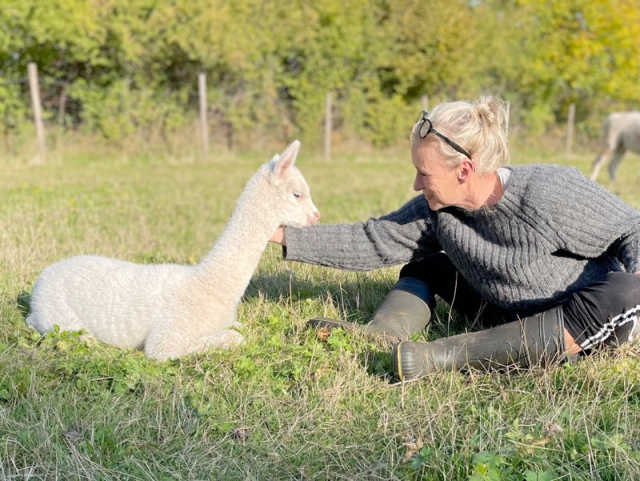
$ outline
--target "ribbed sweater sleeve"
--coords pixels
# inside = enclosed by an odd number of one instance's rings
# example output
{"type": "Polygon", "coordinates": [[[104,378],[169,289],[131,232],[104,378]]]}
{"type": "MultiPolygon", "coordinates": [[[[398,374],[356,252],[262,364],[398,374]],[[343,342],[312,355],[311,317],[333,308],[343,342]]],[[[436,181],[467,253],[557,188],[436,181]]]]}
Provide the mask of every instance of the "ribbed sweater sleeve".
{"type": "Polygon", "coordinates": [[[555,237],[555,241],[560,249],[580,257],[595,258],[606,253],[617,258],[629,273],[640,271],[640,212],[624,202],[618,197],[595,182],[588,179],[576,169],[551,166],[534,173],[530,184],[531,189],[523,195],[523,200],[529,203],[529,208],[522,211],[536,213],[528,219],[532,224],[536,224],[551,237],[555,237]]]}
{"type": "Polygon", "coordinates": [[[287,246],[283,251],[285,259],[356,271],[365,271],[421,259],[431,253],[441,250],[434,233],[436,218],[435,213],[431,211],[424,197],[419,195],[394,212],[378,218],[371,218],[364,222],[357,222],[353,224],[321,225],[299,228],[286,228],[286,238],[287,246]]]}

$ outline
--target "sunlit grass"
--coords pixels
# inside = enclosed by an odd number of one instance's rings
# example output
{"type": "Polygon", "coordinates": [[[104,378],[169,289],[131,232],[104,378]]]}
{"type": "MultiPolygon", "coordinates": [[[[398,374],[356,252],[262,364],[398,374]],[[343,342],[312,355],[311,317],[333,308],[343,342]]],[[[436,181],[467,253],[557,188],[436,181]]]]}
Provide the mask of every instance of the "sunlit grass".
{"type": "MultiPolygon", "coordinates": [[[[397,277],[397,268],[357,274],[282,261],[278,247],[269,245],[238,311],[248,345],[229,352],[213,351],[159,364],[132,350],[120,350],[67,333],[42,337],[27,329],[24,319],[31,285],[43,267],[68,256],[90,252],[145,263],[165,262],[194,263],[209,249],[224,226],[247,179],[270,155],[225,156],[205,163],[172,161],[76,161],[41,167],[7,166],[0,178],[0,402],[0,478],[49,479],[483,479],[637,479],[640,475],[640,363],[634,348],[547,370],[511,374],[443,373],[400,386],[390,376],[389,347],[358,336],[337,335],[327,344],[305,329],[306,319],[322,314],[365,322],[397,277]]],[[[344,156],[327,161],[303,151],[297,162],[309,182],[323,222],[346,222],[384,214],[412,197],[413,170],[406,152],[344,156]]],[[[603,173],[601,182],[640,209],[640,162],[632,154],[622,162],[617,185],[610,184],[603,173]]],[[[576,166],[587,174],[593,155],[582,153],[568,159],[547,152],[515,151],[513,163],[545,161],[576,166]]],[[[442,322],[435,322],[421,338],[439,337],[447,331],[446,310],[440,309],[442,322]]]]}

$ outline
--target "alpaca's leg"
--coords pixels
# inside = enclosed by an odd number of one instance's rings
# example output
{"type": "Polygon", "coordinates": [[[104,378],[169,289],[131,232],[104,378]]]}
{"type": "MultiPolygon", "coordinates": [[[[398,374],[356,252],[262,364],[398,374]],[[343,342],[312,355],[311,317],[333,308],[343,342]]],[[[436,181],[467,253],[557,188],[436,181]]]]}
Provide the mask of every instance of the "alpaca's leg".
{"type": "MultiPolygon", "coordinates": [[[[201,344],[203,350],[213,348],[221,348],[225,349],[239,346],[245,343],[244,335],[232,329],[227,329],[218,332],[213,335],[198,340],[196,344],[201,344]]],[[[197,348],[189,352],[194,352],[201,349],[197,348]]]]}
{"type": "Polygon", "coordinates": [[[86,332],[80,335],[80,340],[87,343],[98,342],[99,342],[98,338],[93,335],[93,334],[86,332]]]}
{"type": "Polygon", "coordinates": [[[611,180],[615,182],[616,176],[616,171],[620,162],[622,158],[626,152],[624,145],[620,144],[616,149],[613,157],[610,163],[608,168],[611,180]]]}
{"type": "Polygon", "coordinates": [[[155,335],[150,337],[145,344],[145,354],[149,357],[161,361],[169,359],[175,359],[191,353],[205,351],[209,349],[218,348],[225,349],[235,347],[244,344],[244,337],[237,331],[229,329],[219,331],[212,335],[194,339],[181,333],[174,333],[164,336],[155,335]]]}
{"type": "Polygon", "coordinates": [[[203,352],[212,349],[227,349],[239,346],[245,343],[245,340],[242,334],[232,329],[225,329],[214,334],[197,339],[193,342],[185,346],[184,352],[175,357],[181,356],[197,352],[203,352]]]}
{"type": "Polygon", "coordinates": [[[607,147],[594,161],[592,167],[590,175],[590,179],[596,181],[601,167],[605,164],[612,154],[611,150],[607,147]]]}

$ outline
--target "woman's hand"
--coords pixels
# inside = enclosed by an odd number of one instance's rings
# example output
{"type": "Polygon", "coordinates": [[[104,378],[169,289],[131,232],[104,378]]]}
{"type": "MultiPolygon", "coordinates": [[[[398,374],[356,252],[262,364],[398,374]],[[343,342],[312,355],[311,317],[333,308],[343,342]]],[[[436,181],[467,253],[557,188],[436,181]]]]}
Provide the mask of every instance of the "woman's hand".
{"type": "Polygon", "coordinates": [[[285,232],[283,227],[279,227],[273,235],[269,241],[275,243],[279,244],[283,246],[286,246],[285,232]]]}

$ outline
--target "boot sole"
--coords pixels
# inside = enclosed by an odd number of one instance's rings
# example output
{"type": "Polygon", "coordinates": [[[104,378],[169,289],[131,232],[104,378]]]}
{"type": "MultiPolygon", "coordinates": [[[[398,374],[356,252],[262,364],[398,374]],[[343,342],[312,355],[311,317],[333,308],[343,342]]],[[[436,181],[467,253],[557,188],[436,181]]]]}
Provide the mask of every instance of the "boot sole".
{"type": "Polygon", "coordinates": [[[330,331],[334,329],[342,329],[346,332],[353,333],[357,333],[381,339],[393,345],[401,340],[398,337],[381,332],[371,330],[369,325],[353,323],[346,321],[322,317],[311,318],[307,323],[307,326],[316,329],[326,329],[330,331]]]}
{"type": "Polygon", "coordinates": [[[312,328],[319,329],[319,328],[334,329],[340,328],[346,331],[354,331],[359,325],[346,321],[322,317],[311,318],[307,323],[307,326],[312,328]]]}
{"type": "Polygon", "coordinates": [[[432,367],[425,365],[426,360],[423,351],[425,343],[420,343],[407,341],[403,341],[394,345],[392,352],[392,362],[394,371],[398,379],[402,382],[418,379],[427,375],[428,373],[433,371],[432,367]]]}
{"type": "Polygon", "coordinates": [[[398,379],[402,382],[404,381],[403,376],[401,357],[401,343],[394,345],[392,352],[392,363],[394,372],[398,379]]]}

